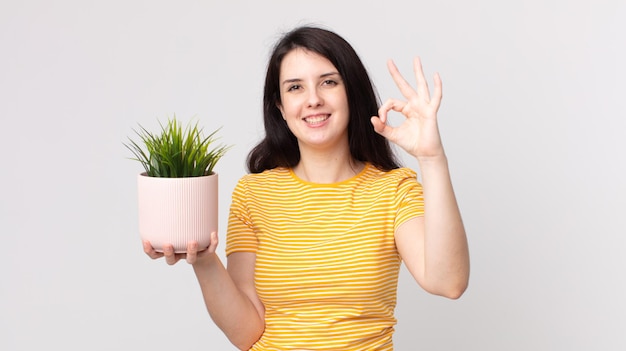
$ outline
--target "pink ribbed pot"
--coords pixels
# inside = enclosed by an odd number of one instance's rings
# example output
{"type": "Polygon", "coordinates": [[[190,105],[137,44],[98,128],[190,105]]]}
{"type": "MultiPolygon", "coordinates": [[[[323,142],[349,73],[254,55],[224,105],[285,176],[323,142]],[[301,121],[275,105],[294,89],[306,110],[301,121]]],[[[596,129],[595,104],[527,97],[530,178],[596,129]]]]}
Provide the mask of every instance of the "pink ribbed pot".
{"type": "Polygon", "coordinates": [[[209,176],[178,178],[170,178],[150,177],[142,172],[138,177],[138,219],[140,236],[142,240],[148,240],[157,251],[162,252],[164,244],[172,244],[176,253],[186,252],[188,242],[196,240],[199,244],[199,250],[208,248],[210,240],[210,233],[218,230],[218,177],[216,172],[209,176]]]}

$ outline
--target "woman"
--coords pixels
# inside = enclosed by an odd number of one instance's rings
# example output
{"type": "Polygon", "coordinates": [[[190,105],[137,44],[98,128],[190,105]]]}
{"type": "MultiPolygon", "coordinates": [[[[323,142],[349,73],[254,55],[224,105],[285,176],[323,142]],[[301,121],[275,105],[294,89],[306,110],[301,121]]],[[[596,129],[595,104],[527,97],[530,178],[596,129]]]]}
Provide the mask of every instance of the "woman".
{"type": "Polygon", "coordinates": [[[469,258],[466,236],[450,179],[446,158],[438,131],[436,117],[442,94],[442,85],[438,74],[434,78],[434,90],[431,97],[418,57],[414,62],[417,90],[412,89],[392,62],[388,63],[389,71],[406,100],[389,99],[378,108],[376,95],[366,70],[352,47],[337,34],[320,28],[300,27],[286,34],[276,45],[268,65],[264,95],[264,118],[266,137],[249,153],[248,166],[251,173],[241,178],[233,192],[226,243],[227,269],[216,256],[217,234],[213,232],[210,248],[198,253],[197,243],[189,243],[187,254],[175,254],[169,246],[159,255],[146,241],[143,248],[151,258],[165,257],[167,264],[173,264],[184,257],[194,267],[210,315],[235,346],[244,350],[391,350],[399,264],[403,261],[419,285],[431,293],[455,299],[461,296],[468,284],[469,258]],[[391,150],[389,140],[419,160],[423,189],[412,170],[400,167],[391,150]],[[405,120],[399,127],[386,126],[387,114],[391,110],[403,113],[405,120]]]}

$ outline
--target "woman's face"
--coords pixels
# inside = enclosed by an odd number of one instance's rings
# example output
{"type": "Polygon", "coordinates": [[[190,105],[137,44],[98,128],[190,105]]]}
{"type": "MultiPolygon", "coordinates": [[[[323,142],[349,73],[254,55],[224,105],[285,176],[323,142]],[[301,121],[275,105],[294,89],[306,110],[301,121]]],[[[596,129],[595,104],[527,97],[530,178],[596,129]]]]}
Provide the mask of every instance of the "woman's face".
{"type": "Polygon", "coordinates": [[[295,48],[284,57],[280,68],[279,85],[281,101],[278,106],[289,128],[298,140],[300,148],[327,149],[339,147],[348,147],[348,137],[347,128],[349,120],[349,111],[347,97],[344,83],[336,68],[328,59],[316,53],[300,48],[295,48]]]}

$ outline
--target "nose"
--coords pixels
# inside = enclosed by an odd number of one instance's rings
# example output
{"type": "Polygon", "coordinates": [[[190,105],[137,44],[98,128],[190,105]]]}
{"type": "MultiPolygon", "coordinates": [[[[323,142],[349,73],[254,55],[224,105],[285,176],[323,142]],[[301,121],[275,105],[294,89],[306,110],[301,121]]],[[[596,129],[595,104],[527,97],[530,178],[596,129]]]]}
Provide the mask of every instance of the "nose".
{"type": "Polygon", "coordinates": [[[323,103],[323,99],[322,97],[316,89],[311,89],[309,90],[308,101],[308,106],[310,107],[314,107],[321,106],[323,103]]]}

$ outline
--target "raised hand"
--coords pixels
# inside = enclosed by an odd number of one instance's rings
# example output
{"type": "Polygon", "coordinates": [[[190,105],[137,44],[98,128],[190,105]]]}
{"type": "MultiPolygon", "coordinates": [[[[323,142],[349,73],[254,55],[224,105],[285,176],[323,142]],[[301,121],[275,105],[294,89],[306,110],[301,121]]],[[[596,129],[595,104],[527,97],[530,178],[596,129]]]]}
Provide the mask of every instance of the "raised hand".
{"type": "Polygon", "coordinates": [[[389,98],[379,109],[379,115],[370,118],[376,132],[398,145],[407,152],[420,160],[445,155],[439,133],[437,122],[437,114],[442,97],[442,84],[439,74],[434,74],[434,89],[431,97],[427,82],[424,76],[420,58],[416,57],[413,63],[415,76],[417,81],[416,90],[405,80],[392,60],[388,60],[388,69],[405,100],[389,98]],[[405,119],[398,127],[386,125],[388,112],[392,110],[403,114],[405,119]]]}

